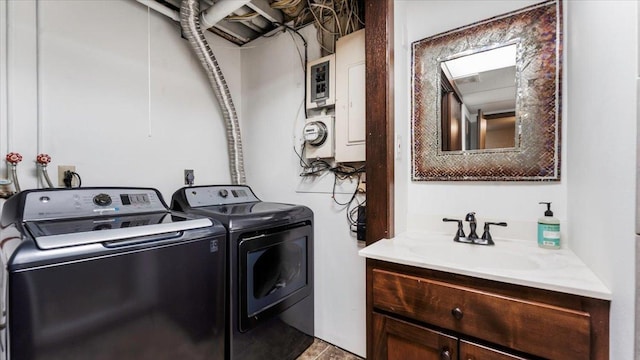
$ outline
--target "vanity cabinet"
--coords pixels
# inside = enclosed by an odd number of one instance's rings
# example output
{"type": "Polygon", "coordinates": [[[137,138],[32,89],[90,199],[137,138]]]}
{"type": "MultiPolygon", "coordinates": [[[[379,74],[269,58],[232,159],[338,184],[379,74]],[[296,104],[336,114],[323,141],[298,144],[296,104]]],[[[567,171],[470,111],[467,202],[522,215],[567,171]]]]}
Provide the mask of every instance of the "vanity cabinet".
{"type": "Polygon", "coordinates": [[[427,360],[451,360],[455,359],[468,360],[480,360],[484,359],[501,360],[523,360],[524,358],[493,349],[421,326],[376,313],[373,313],[373,325],[376,338],[373,359],[427,360]]]}
{"type": "Polygon", "coordinates": [[[609,301],[471,277],[375,260],[367,259],[368,319],[373,326],[368,327],[368,353],[371,359],[407,360],[414,359],[456,359],[469,360],[492,359],[608,359],[609,301]]]}
{"type": "Polygon", "coordinates": [[[431,329],[416,325],[387,316],[375,313],[373,315],[373,326],[375,330],[376,338],[373,358],[378,359],[427,360],[448,360],[457,359],[458,338],[431,329]]]}

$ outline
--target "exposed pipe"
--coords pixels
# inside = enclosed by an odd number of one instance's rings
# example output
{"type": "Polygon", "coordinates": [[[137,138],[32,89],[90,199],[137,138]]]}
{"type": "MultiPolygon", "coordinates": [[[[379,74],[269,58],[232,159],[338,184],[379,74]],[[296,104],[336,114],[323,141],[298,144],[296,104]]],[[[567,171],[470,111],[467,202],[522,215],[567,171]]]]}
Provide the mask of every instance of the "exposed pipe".
{"type": "MultiPolygon", "coordinates": [[[[221,0],[214,4],[211,0],[205,0],[206,3],[212,4],[207,10],[202,13],[201,18],[201,23],[204,30],[211,28],[220,21],[246,4],[251,2],[251,0],[221,0]]],[[[180,22],[180,17],[179,12],[172,9],[154,0],[136,0],[137,2],[146,6],[172,19],[177,22],[180,22]]]]}
{"type": "MultiPolygon", "coordinates": [[[[181,4],[180,17],[180,22],[183,34],[186,37],[206,72],[222,111],[226,129],[228,151],[231,180],[233,184],[245,184],[242,147],[239,124],[235,108],[225,79],[217,61],[202,31],[199,16],[199,0],[183,0],[181,4]]],[[[229,3],[234,3],[236,4],[248,1],[227,0],[218,4],[229,3]]]]}
{"type": "Polygon", "coordinates": [[[232,13],[251,1],[252,0],[221,0],[213,5],[205,11],[203,13],[201,17],[201,25],[204,30],[206,30],[216,25],[219,21],[223,20],[226,16],[232,13]]]}

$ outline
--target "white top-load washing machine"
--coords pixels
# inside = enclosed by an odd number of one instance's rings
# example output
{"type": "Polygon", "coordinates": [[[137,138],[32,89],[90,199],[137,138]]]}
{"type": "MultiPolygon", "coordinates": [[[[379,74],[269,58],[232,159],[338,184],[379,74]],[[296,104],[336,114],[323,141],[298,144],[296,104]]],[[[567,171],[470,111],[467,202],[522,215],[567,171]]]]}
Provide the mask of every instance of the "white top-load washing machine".
{"type": "Polygon", "coordinates": [[[227,284],[229,317],[227,326],[228,358],[234,360],[286,360],[295,359],[313,342],[314,336],[313,232],[313,212],[306,206],[260,201],[247,185],[216,185],[208,186],[185,187],[175,192],[172,198],[171,209],[192,214],[204,215],[221,222],[228,230],[228,280],[227,284]]]}
{"type": "Polygon", "coordinates": [[[188,216],[169,211],[158,190],[146,188],[78,188],[22,191],[6,201],[2,212],[0,238],[0,259],[2,263],[2,310],[0,348],[5,359],[17,360],[78,359],[154,359],[224,359],[225,305],[224,299],[226,230],[219,222],[203,217],[188,216]]]}

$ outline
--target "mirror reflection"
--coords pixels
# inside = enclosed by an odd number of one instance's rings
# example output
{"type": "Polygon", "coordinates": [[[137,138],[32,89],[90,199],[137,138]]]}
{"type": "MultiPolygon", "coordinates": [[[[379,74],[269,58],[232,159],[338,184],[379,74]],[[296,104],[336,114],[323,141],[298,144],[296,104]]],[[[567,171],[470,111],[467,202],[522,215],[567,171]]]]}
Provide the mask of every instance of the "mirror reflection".
{"type": "Polygon", "coordinates": [[[455,55],[440,62],[441,82],[440,90],[441,122],[441,142],[443,151],[475,150],[490,149],[513,148],[518,146],[516,106],[516,52],[517,44],[513,43],[476,51],[475,53],[455,55]]]}
{"type": "Polygon", "coordinates": [[[562,77],[562,14],[560,2],[551,0],[412,42],[412,181],[558,181],[560,177],[560,164],[562,77]],[[475,66],[469,69],[464,65],[457,65],[467,61],[475,66]],[[477,60],[486,56],[489,60],[477,60]]]}

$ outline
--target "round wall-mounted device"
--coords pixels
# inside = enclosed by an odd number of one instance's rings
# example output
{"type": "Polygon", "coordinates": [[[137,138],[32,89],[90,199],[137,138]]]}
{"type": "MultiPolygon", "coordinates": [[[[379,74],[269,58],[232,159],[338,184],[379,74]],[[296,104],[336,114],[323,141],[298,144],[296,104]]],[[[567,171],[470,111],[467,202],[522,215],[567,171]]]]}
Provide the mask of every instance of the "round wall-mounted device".
{"type": "Polygon", "coordinates": [[[328,133],[327,127],[324,122],[317,121],[313,121],[306,124],[303,130],[305,142],[311,145],[316,146],[320,146],[326,141],[328,133]]]}
{"type": "Polygon", "coordinates": [[[306,119],[305,125],[303,129],[304,145],[304,156],[308,159],[333,158],[334,154],[334,119],[333,115],[324,115],[322,116],[316,116],[312,118],[306,119]]]}

